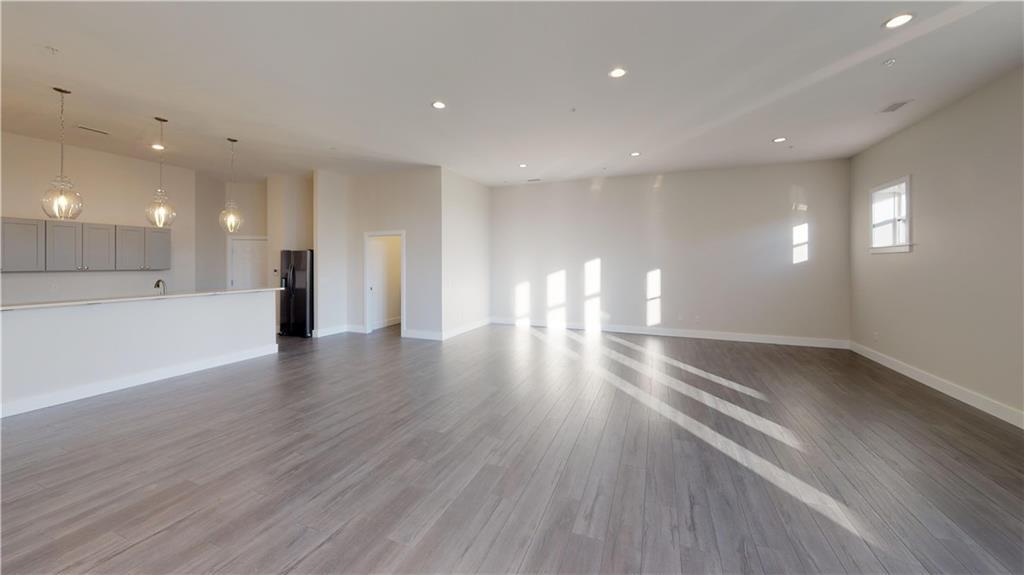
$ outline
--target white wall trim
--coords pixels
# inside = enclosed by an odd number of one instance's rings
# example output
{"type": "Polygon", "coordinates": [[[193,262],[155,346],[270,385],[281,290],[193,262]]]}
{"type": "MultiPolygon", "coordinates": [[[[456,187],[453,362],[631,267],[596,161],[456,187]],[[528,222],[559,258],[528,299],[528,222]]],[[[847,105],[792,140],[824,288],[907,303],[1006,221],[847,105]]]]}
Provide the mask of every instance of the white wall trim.
{"type": "Polygon", "coordinates": [[[401,322],[401,318],[402,317],[398,316],[386,319],[383,323],[381,323],[373,326],[373,330],[384,328],[399,324],[401,322]]]}
{"type": "Polygon", "coordinates": [[[854,352],[954,398],[1020,428],[1024,429],[1024,412],[1016,409],[943,378],[894,358],[856,342],[851,342],[850,349],[854,352]]]}
{"type": "Polygon", "coordinates": [[[325,337],[342,333],[349,331],[348,326],[344,325],[337,326],[333,326],[324,328],[314,329],[313,332],[313,337],[316,338],[325,337]]]}
{"type": "Polygon", "coordinates": [[[443,339],[446,340],[463,334],[476,329],[483,327],[492,323],[491,318],[486,318],[449,330],[445,330],[443,333],[443,339]]]}
{"type": "Polygon", "coordinates": [[[403,327],[401,336],[407,338],[432,340],[437,341],[442,341],[443,339],[442,333],[437,331],[406,329],[403,323],[403,327]]]}
{"type": "MultiPolygon", "coordinates": [[[[839,349],[849,349],[849,341],[844,339],[836,339],[764,334],[757,334],[687,329],[674,328],[604,324],[600,327],[604,332],[679,337],[785,345],[839,349]]],[[[500,324],[514,324],[515,320],[508,318],[492,318],[491,323],[500,324]]],[[[584,329],[583,324],[568,324],[567,328],[576,330],[584,329]]],[[[531,322],[533,327],[545,327],[545,323],[531,322]]]]}
{"type": "Polygon", "coordinates": [[[33,396],[3,404],[3,417],[10,416],[124,389],[194,372],[268,355],[276,354],[279,348],[276,343],[234,353],[216,356],[140,372],[109,380],[95,382],[60,391],[33,396]]]}

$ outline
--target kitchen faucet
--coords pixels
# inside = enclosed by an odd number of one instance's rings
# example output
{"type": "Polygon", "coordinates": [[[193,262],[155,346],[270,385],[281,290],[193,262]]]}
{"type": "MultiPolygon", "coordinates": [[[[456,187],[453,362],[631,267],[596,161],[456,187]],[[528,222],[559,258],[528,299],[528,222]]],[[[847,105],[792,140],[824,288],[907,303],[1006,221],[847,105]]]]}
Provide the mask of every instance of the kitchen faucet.
{"type": "Polygon", "coordinates": [[[166,284],[164,280],[162,279],[158,279],[155,283],[153,287],[156,288],[160,288],[161,290],[161,295],[166,295],[166,284]]]}

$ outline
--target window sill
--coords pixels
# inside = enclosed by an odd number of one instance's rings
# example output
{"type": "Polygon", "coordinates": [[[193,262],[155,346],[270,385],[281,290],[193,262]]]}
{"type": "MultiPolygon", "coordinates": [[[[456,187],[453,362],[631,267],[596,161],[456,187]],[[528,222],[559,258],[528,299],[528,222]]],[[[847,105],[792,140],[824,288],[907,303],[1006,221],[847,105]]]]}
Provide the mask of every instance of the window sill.
{"type": "Polygon", "coordinates": [[[870,253],[873,254],[904,253],[911,251],[912,244],[904,244],[906,245],[901,245],[882,247],[876,247],[870,248],[870,253]]]}

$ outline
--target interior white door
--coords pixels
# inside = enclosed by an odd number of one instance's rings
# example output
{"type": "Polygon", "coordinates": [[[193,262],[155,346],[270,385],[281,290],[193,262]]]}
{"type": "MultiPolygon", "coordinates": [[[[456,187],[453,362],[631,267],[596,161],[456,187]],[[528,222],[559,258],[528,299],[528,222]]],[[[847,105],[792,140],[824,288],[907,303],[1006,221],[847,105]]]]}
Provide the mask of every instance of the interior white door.
{"type": "Polygon", "coordinates": [[[368,328],[370,331],[383,327],[394,325],[401,322],[401,238],[397,236],[371,236],[367,244],[367,264],[366,299],[368,328]]]}
{"type": "Polygon", "coordinates": [[[231,238],[231,265],[229,281],[229,287],[233,289],[245,289],[266,287],[267,269],[267,243],[265,239],[231,238]]]}
{"type": "Polygon", "coordinates": [[[384,321],[383,312],[383,302],[380,296],[384,282],[384,272],[386,261],[386,247],[379,237],[371,237],[367,249],[368,264],[367,291],[368,329],[371,331],[383,326],[384,321]]]}

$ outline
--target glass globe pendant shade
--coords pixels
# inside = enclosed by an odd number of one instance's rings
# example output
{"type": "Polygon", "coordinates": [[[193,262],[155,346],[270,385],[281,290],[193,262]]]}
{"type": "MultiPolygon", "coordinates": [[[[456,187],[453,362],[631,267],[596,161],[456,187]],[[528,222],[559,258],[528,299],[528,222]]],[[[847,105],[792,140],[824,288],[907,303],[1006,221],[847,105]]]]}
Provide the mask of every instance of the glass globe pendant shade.
{"type": "Polygon", "coordinates": [[[49,188],[42,197],[42,208],[47,217],[63,220],[69,220],[77,218],[82,210],[83,202],[79,193],[73,189],[73,185],[70,179],[62,175],[52,181],[49,188]]]}
{"type": "Polygon", "coordinates": [[[233,200],[228,200],[224,208],[220,213],[219,221],[222,228],[229,233],[234,233],[238,231],[244,222],[237,205],[233,200]]]}
{"type": "Polygon", "coordinates": [[[167,200],[166,192],[162,188],[158,188],[155,193],[152,201],[146,209],[145,213],[148,220],[153,226],[160,228],[170,227],[173,222],[176,215],[175,209],[167,200]]]}

